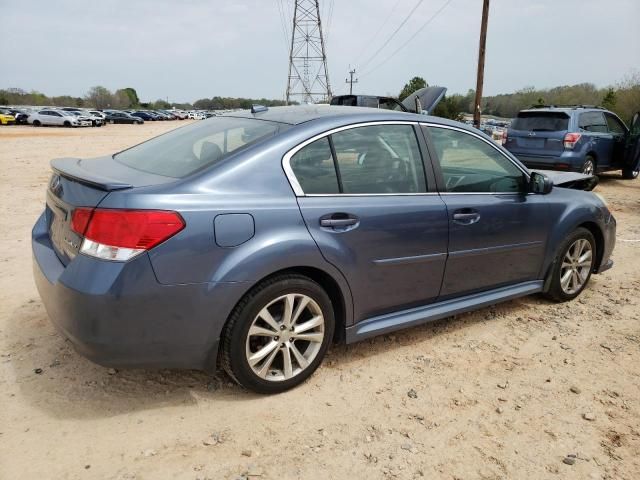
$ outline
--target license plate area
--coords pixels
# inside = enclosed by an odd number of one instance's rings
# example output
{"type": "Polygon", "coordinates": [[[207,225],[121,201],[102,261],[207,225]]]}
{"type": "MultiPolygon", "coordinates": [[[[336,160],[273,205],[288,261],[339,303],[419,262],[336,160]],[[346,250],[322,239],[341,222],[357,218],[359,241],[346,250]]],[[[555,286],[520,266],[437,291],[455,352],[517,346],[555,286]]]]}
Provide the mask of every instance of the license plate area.
{"type": "Polygon", "coordinates": [[[520,142],[520,146],[527,148],[544,148],[545,142],[545,140],[543,139],[525,138],[521,138],[519,144],[520,142]]]}
{"type": "Polygon", "coordinates": [[[81,238],[76,233],[71,230],[70,221],[71,223],[71,212],[62,206],[54,203],[47,203],[48,216],[49,234],[51,242],[57,255],[65,265],[75,257],[79,250],[81,238]]]}

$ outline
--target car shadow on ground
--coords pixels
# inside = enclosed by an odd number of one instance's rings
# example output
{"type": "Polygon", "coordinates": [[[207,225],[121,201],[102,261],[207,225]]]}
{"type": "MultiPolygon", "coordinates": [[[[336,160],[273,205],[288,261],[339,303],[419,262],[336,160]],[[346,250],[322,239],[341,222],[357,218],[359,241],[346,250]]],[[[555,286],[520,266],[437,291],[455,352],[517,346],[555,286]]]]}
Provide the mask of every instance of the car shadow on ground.
{"type": "MultiPolygon", "coordinates": [[[[180,370],[151,370],[137,369],[116,371],[96,365],[76,353],[71,345],[51,324],[40,300],[35,298],[26,302],[11,315],[6,334],[8,348],[2,355],[0,361],[11,364],[16,380],[9,387],[8,395],[13,398],[18,393],[11,388],[19,389],[21,398],[54,417],[75,419],[103,418],[170,406],[197,407],[198,400],[205,398],[209,401],[249,401],[261,397],[238,386],[223,372],[212,375],[200,371],[180,370]]],[[[332,347],[320,371],[305,384],[297,388],[313,388],[314,377],[339,374],[364,358],[382,355],[399,349],[406,345],[429,341],[443,334],[450,334],[480,322],[490,323],[496,317],[517,316],[519,310],[526,311],[548,302],[537,296],[531,296],[404,330],[351,345],[337,344],[332,347]]]]}

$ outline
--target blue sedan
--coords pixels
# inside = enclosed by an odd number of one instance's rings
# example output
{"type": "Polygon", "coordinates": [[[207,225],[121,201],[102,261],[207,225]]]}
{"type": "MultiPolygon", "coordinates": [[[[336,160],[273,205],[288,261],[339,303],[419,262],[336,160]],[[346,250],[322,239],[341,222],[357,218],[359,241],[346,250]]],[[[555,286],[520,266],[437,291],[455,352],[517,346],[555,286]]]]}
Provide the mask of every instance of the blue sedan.
{"type": "Polygon", "coordinates": [[[108,157],[93,159],[54,159],[45,208],[32,230],[35,282],[51,320],[83,356],[105,366],[215,369],[219,364],[242,386],[261,393],[280,392],[300,384],[316,370],[332,341],[353,342],[541,291],[556,302],[574,299],[586,287],[591,274],[611,268],[616,222],[602,198],[588,191],[595,183],[594,178],[577,173],[528,171],[515,157],[483,134],[461,123],[411,113],[343,106],[295,106],[238,112],[189,125],[108,157]]]}

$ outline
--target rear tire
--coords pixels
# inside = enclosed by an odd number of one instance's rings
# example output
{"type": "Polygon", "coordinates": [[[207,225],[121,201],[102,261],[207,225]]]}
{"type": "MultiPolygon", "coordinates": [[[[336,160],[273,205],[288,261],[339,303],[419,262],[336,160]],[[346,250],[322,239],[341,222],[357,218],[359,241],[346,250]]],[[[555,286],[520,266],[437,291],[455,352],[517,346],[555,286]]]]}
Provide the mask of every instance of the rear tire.
{"type": "Polygon", "coordinates": [[[331,301],[324,289],[314,281],[302,275],[291,274],[278,276],[265,281],[252,289],[236,306],[223,330],[220,352],[220,363],[227,373],[240,385],[257,393],[270,394],[283,392],[304,382],[319,366],[332,340],[335,326],[334,314],[331,301]]]}
{"type": "Polygon", "coordinates": [[[581,172],[582,173],[586,175],[595,175],[596,171],[596,164],[595,160],[591,155],[587,155],[584,162],[582,167],[581,172]]]}
{"type": "Polygon", "coordinates": [[[585,228],[581,227],[570,234],[561,245],[550,274],[551,278],[549,290],[543,294],[549,299],[559,302],[569,301],[577,297],[587,285],[594,267],[597,256],[596,243],[592,233],[585,228]]]}

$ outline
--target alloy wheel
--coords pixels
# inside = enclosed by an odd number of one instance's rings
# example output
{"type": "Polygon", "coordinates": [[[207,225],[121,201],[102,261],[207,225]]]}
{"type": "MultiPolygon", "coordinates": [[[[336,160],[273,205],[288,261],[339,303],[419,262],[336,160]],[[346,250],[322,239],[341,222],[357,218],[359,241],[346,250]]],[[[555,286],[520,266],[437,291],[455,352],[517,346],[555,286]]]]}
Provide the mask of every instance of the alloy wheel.
{"type": "Polygon", "coordinates": [[[593,264],[593,249],[590,242],[584,238],[580,238],[573,243],[568,249],[563,259],[560,271],[560,284],[562,289],[566,294],[571,295],[576,293],[583,287],[587,280],[593,264]]]}
{"type": "Polygon", "coordinates": [[[583,166],[582,173],[586,175],[592,175],[594,174],[595,166],[592,160],[591,159],[587,159],[584,164],[583,166]]]}
{"type": "Polygon", "coordinates": [[[246,340],[246,360],[255,375],[266,380],[275,382],[287,380],[299,374],[309,366],[320,352],[325,334],[325,322],[322,311],[317,302],[307,295],[296,293],[291,293],[279,297],[267,304],[254,318],[249,328],[246,340]]]}

